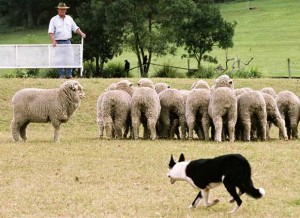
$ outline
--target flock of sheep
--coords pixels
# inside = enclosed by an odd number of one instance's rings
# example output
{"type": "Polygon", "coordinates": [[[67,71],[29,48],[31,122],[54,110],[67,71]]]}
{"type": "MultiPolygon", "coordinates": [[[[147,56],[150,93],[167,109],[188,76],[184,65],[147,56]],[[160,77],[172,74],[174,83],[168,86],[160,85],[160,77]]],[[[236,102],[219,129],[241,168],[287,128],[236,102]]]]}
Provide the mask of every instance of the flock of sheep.
{"type": "MultiPolygon", "coordinates": [[[[155,140],[160,138],[171,139],[176,137],[182,139],[192,139],[196,137],[200,140],[214,140],[218,142],[228,140],[232,142],[236,140],[249,141],[255,139],[267,140],[272,123],[279,128],[279,138],[285,140],[298,138],[298,125],[300,118],[300,98],[291,91],[283,91],[277,94],[270,86],[258,91],[248,88],[234,89],[233,80],[228,76],[222,74],[211,88],[205,80],[198,80],[191,86],[191,90],[180,90],[171,88],[167,83],[154,83],[149,79],[144,78],[139,80],[137,88],[129,80],[122,80],[109,86],[99,97],[97,101],[97,122],[99,130],[99,136],[103,137],[105,133],[107,139],[130,137],[137,140],[140,136],[140,126],[143,126],[143,138],[155,140]]],[[[60,124],[68,121],[68,120],[78,107],[84,95],[81,84],[74,80],[68,80],[57,89],[23,89],[17,92],[12,99],[13,105],[13,119],[11,123],[12,136],[15,141],[19,141],[19,136],[26,141],[26,127],[31,122],[41,123],[46,122],[51,122],[55,129],[54,140],[59,143],[59,134],[60,124]]]]}

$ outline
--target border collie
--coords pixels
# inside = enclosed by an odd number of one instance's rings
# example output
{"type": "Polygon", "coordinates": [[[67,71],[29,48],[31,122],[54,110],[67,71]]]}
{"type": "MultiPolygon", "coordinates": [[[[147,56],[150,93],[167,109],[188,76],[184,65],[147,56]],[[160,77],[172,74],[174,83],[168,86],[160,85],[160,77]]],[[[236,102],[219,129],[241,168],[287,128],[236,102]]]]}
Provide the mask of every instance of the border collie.
{"type": "Polygon", "coordinates": [[[212,202],[208,202],[209,190],[223,183],[226,189],[233,198],[230,203],[236,202],[237,205],[229,213],[235,213],[241,205],[242,201],[239,196],[245,193],[255,198],[260,198],[265,195],[265,190],[262,188],[256,189],[253,185],[251,178],[251,168],[249,162],[240,154],[229,154],[220,156],[210,159],[201,159],[190,161],[185,161],[185,157],[182,153],[177,163],[174,160],[172,154],[169,164],[169,170],[167,175],[170,179],[171,184],[173,184],[177,181],[186,181],[195,188],[200,190],[200,191],[190,206],[194,209],[203,197],[205,206],[211,206],[219,202],[218,198],[212,202]],[[236,188],[239,188],[238,194],[236,188]]]}

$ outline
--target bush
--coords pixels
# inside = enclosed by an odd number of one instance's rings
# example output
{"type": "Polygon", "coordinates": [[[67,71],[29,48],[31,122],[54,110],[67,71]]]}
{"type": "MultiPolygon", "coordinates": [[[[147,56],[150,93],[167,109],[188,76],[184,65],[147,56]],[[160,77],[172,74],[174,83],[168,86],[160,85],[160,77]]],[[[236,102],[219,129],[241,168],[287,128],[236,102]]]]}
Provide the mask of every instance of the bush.
{"type": "Polygon", "coordinates": [[[168,78],[184,78],[185,76],[185,75],[179,72],[179,70],[173,67],[168,64],[164,64],[162,68],[161,68],[152,75],[151,77],[155,77],[168,78]]]}
{"type": "Polygon", "coordinates": [[[43,78],[58,78],[58,70],[56,69],[50,68],[52,69],[46,69],[42,72],[41,72],[40,76],[43,78]]]}
{"type": "Polygon", "coordinates": [[[103,73],[103,78],[122,78],[127,76],[125,70],[124,72],[124,68],[123,64],[119,63],[109,63],[105,68],[104,66],[103,73]]]}
{"type": "Polygon", "coordinates": [[[243,68],[237,71],[233,71],[226,73],[232,78],[261,78],[263,75],[264,74],[260,71],[259,71],[257,67],[251,67],[250,70],[245,70],[247,69],[243,68]]]}
{"type": "Polygon", "coordinates": [[[201,67],[200,71],[197,69],[190,70],[187,72],[187,76],[190,78],[211,78],[215,77],[216,73],[217,74],[216,70],[212,67],[206,67],[208,68],[201,67]]]}

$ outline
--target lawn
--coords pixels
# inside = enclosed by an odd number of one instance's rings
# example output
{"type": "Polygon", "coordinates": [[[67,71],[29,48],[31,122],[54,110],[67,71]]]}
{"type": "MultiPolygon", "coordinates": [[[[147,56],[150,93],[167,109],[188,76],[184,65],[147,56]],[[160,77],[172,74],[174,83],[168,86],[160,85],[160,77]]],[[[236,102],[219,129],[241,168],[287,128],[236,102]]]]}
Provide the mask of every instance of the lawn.
{"type": "MultiPolygon", "coordinates": [[[[299,40],[300,30],[296,21],[300,19],[300,15],[297,10],[300,6],[300,1],[290,0],[257,0],[255,1],[250,1],[251,11],[248,7],[248,1],[233,3],[229,3],[220,4],[220,10],[225,20],[232,22],[237,21],[234,38],[234,47],[228,51],[228,58],[235,58],[241,60],[241,68],[246,66],[242,63],[247,63],[252,57],[253,59],[246,68],[256,67],[267,77],[288,77],[288,57],[290,60],[290,68],[291,76],[300,77],[300,47],[299,40]]],[[[47,32],[47,26],[41,29],[9,33],[1,33],[0,38],[0,44],[16,44],[39,43],[46,44],[50,42],[47,32]]],[[[184,53],[184,49],[180,48],[175,56],[169,55],[161,57],[157,55],[153,57],[152,63],[157,64],[168,64],[172,66],[188,68],[188,58],[180,58],[184,53]]],[[[112,62],[119,62],[123,64],[125,59],[129,60],[132,68],[137,66],[137,60],[135,54],[129,51],[124,51],[123,54],[113,59],[112,62]]],[[[225,51],[215,48],[211,54],[217,58],[222,66],[225,66],[225,51]]],[[[151,65],[150,74],[161,68],[155,65],[151,65]]],[[[196,68],[196,61],[191,58],[190,63],[190,68],[196,68]]],[[[234,62],[232,60],[229,64],[230,69],[234,62]]],[[[87,35],[86,41],[89,41],[87,35]]],[[[205,66],[209,64],[204,63],[205,66]]]]}
{"type": "MultiPolygon", "coordinates": [[[[272,127],[271,140],[266,142],[225,142],[219,143],[194,140],[181,141],[177,140],[113,140],[99,139],[97,135],[96,114],[96,100],[109,84],[119,79],[77,79],[84,87],[86,95],[78,109],[68,123],[61,125],[61,143],[52,143],[53,129],[50,124],[30,124],[28,128],[28,141],[14,143],[11,138],[9,125],[12,117],[11,98],[16,91],[25,87],[48,88],[58,87],[64,80],[58,79],[0,79],[0,108],[1,112],[0,121],[0,217],[7,217],[188,217],[229,217],[228,213],[235,205],[227,203],[230,198],[223,185],[211,190],[211,199],[220,198],[220,203],[207,209],[201,204],[195,209],[187,209],[198,192],[185,182],[177,182],[172,186],[166,176],[170,154],[178,158],[182,151],[187,159],[208,158],[228,153],[240,153],[248,159],[252,167],[252,177],[255,188],[263,187],[266,191],[266,197],[259,200],[252,199],[246,195],[242,196],[243,204],[234,217],[300,217],[300,191],[299,182],[300,158],[299,140],[282,141],[278,139],[278,131],[277,127],[272,127]]],[[[260,89],[267,86],[271,86],[278,92],[288,89],[300,95],[299,80],[269,79],[250,80],[240,79],[234,80],[236,88],[245,87],[260,89]]],[[[195,80],[191,79],[164,79],[154,78],[153,82],[168,82],[173,88],[188,89],[195,80]]],[[[135,84],[139,79],[129,79],[135,84]]],[[[207,80],[209,84],[213,86],[213,80],[207,80]]]]}

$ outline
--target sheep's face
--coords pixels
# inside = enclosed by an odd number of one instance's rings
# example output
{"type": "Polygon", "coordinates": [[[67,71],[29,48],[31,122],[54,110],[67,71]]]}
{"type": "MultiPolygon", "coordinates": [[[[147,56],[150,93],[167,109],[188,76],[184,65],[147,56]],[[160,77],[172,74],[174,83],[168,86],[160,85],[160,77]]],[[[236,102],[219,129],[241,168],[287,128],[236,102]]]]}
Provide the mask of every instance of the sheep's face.
{"type": "Polygon", "coordinates": [[[85,96],[85,92],[84,94],[83,88],[78,81],[73,80],[69,80],[69,81],[64,82],[61,88],[65,89],[68,92],[67,90],[71,90],[72,95],[75,95],[78,100],[84,98],[85,96]]]}

